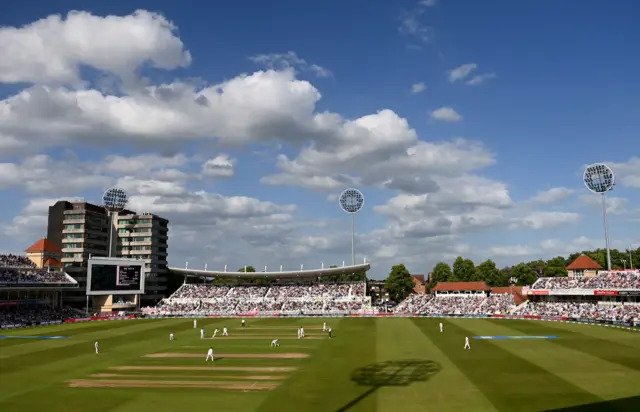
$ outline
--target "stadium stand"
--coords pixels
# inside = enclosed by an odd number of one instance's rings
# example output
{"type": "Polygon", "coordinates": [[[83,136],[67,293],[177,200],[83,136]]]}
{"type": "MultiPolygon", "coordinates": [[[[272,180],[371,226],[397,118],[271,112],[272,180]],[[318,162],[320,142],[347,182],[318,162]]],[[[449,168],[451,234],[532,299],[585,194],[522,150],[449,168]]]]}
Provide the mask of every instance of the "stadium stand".
{"type": "Polygon", "coordinates": [[[184,284],[168,298],[162,300],[155,308],[144,308],[143,312],[148,314],[169,315],[215,314],[219,315],[240,314],[258,314],[289,313],[306,314],[356,312],[364,310],[367,305],[366,286],[365,282],[347,283],[312,283],[306,282],[305,284],[267,285],[239,285],[229,286],[194,284],[184,284]]]}

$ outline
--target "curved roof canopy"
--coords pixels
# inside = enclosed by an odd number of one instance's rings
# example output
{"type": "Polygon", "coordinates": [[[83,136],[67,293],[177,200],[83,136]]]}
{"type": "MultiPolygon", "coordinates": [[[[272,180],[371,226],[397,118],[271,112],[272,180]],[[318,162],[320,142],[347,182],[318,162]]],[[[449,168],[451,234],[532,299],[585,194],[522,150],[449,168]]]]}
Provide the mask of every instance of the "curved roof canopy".
{"type": "Polygon", "coordinates": [[[199,277],[232,277],[252,279],[259,278],[270,278],[274,279],[293,278],[310,278],[335,275],[359,273],[366,273],[370,268],[370,263],[351,266],[345,266],[334,268],[315,269],[307,270],[289,271],[267,272],[237,272],[200,270],[170,267],[170,271],[188,276],[199,277]]]}

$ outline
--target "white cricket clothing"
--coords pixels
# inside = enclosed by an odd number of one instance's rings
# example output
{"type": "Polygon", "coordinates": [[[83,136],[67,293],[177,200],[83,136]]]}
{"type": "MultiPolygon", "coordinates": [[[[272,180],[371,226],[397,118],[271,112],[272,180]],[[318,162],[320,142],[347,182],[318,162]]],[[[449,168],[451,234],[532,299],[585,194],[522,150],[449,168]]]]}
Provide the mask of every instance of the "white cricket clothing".
{"type": "Polygon", "coordinates": [[[300,328],[301,337],[304,337],[305,336],[304,329],[302,328],[300,328]]]}
{"type": "Polygon", "coordinates": [[[443,332],[443,324],[441,323],[439,324],[440,332],[443,332]]]}
{"type": "Polygon", "coordinates": [[[172,333],[170,333],[170,340],[174,340],[174,334],[172,333]]]}
{"type": "Polygon", "coordinates": [[[197,328],[197,320],[194,319],[193,324],[193,328],[197,328]]]}
{"type": "Polygon", "coordinates": [[[94,345],[95,347],[95,351],[97,355],[99,352],[99,343],[96,341],[94,345]]]}
{"type": "Polygon", "coordinates": [[[279,340],[277,339],[273,339],[271,343],[271,347],[279,347],[279,340]]]}
{"type": "Polygon", "coordinates": [[[207,360],[211,359],[211,361],[214,361],[214,357],[213,350],[211,349],[209,349],[207,353],[207,355],[205,361],[209,361],[207,360]]]}
{"type": "Polygon", "coordinates": [[[204,337],[205,332],[204,329],[201,329],[200,332],[201,339],[205,338],[204,337]]]}
{"type": "Polygon", "coordinates": [[[218,332],[218,329],[215,329],[214,332],[213,337],[217,337],[216,336],[218,332]]]}
{"type": "Polygon", "coordinates": [[[470,349],[469,337],[465,337],[465,344],[464,349],[470,349]]]}
{"type": "Polygon", "coordinates": [[[327,326],[325,321],[323,324],[323,331],[327,331],[327,326]]]}
{"type": "Polygon", "coordinates": [[[228,331],[226,327],[224,328],[223,329],[223,336],[228,336],[228,331]]]}

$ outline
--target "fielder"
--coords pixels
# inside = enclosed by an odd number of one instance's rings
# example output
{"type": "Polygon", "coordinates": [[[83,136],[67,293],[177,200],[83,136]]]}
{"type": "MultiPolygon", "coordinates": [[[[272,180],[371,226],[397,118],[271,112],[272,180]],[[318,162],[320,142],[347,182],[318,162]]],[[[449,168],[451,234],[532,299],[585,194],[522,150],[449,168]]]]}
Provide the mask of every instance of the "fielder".
{"type": "Polygon", "coordinates": [[[174,333],[170,333],[170,337],[169,335],[170,341],[172,341],[174,340],[174,333]]]}
{"type": "Polygon", "coordinates": [[[229,336],[228,331],[226,327],[224,327],[223,330],[222,336],[229,336]]]}
{"type": "Polygon", "coordinates": [[[213,336],[215,338],[218,332],[218,331],[217,327],[214,331],[213,336]]]}
{"type": "Polygon", "coordinates": [[[204,339],[204,336],[205,332],[203,328],[201,328],[200,331],[200,338],[203,339],[204,339]]]}
{"type": "Polygon", "coordinates": [[[301,339],[302,335],[301,334],[301,328],[298,328],[297,333],[297,338],[300,339],[301,339]]]}
{"type": "Polygon", "coordinates": [[[323,332],[326,332],[327,330],[327,325],[325,321],[323,324],[323,332]]]}
{"type": "Polygon", "coordinates": [[[439,326],[440,332],[443,332],[443,324],[441,323],[439,323],[439,326]]]}
{"type": "Polygon", "coordinates": [[[469,337],[465,337],[465,343],[464,347],[465,351],[466,349],[470,349],[469,337]]]}
{"type": "Polygon", "coordinates": [[[328,329],[328,334],[329,338],[332,338],[332,330],[330,326],[328,329]]]}
{"type": "Polygon", "coordinates": [[[197,321],[195,318],[193,321],[193,327],[194,329],[197,328],[197,321]]]}
{"type": "Polygon", "coordinates": [[[209,361],[210,358],[213,363],[214,361],[214,356],[213,349],[211,346],[208,350],[206,357],[205,362],[209,361]]]}
{"type": "Polygon", "coordinates": [[[273,339],[271,343],[271,347],[279,347],[279,340],[277,339],[273,339]]]}
{"type": "Polygon", "coordinates": [[[246,320],[242,319],[241,324],[242,328],[246,327],[245,326],[245,321],[246,320]]]}
{"type": "Polygon", "coordinates": [[[96,341],[94,345],[95,349],[95,353],[98,354],[99,352],[99,341],[96,341]]]}
{"type": "Polygon", "coordinates": [[[303,338],[305,337],[305,333],[303,328],[301,326],[300,331],[302,339],[303,338]]]}

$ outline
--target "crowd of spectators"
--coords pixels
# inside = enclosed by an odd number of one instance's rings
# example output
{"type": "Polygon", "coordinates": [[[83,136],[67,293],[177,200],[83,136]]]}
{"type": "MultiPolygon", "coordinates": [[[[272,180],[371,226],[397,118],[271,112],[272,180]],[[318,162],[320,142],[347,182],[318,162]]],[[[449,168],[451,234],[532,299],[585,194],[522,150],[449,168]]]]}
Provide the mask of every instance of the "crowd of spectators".
{"type": "Polygon", "coordinates": [[[30,259],[25,256],[9,254],[0,254],[0,267],[4,266],[5,267],[33,268],[37,267],[30,259]]]}
{"type": "Polygon", "coordinates": [[[333,284],[328,283],[299,285],[246,285],[226,286],[199,284],[184,284],[170,297],[161,301],[155,308],[145,308],[144,312],[151,314],[171,315],[180,314],[234,314],[265,313],[313,313],[358,312],[365,308],[366,292],[365,283],[333,284]]]}
{"type": "Polygon", "coordinates": [[[609,272],[600,272],[597,276],[591,277],[562,277],[540,278],[532,285],[532,289],[640,289],[640,271],[613,271],[609,272]]]}
{"type": "Polygon", "coordinates": [[[588,319],[598,319],[612,321],[619,321],[626,322],[634,320],[640,320],[640,305],[633,305],[629,304],[621,305],[605,305],[594,302],[530,302],[517,313],[523,315],[551,317],[568,317],[588,319]]]}
{"type": "Polygon", "coordinates": [[[44,306],[12,306],[10,307],[0,307],[0,326],[35,323],[44,322],[62,321],[66,319],[76,317],[75,310],[68,308],[56,308],[56,309],[44,306]]]}
{"type": "Polygon", "coordinates": [[[506,314],[515,308],[514,296],[510,294],[497,294],[488,296],[484,295],[442,295],[434,297],[427,295],[412,294],[393,309],[394,313],[425,313],[438,315],[451,314],[506,314]]]}
{"type": "Polygon", "coordinates": [[[25,256],[9,254],[0,254],[0,284],[10,285],[23,284],[64,284],[75,283],[62,272],[50,272],[46,270],[36,269],[36,265],[29,259],[25,256]]]}

